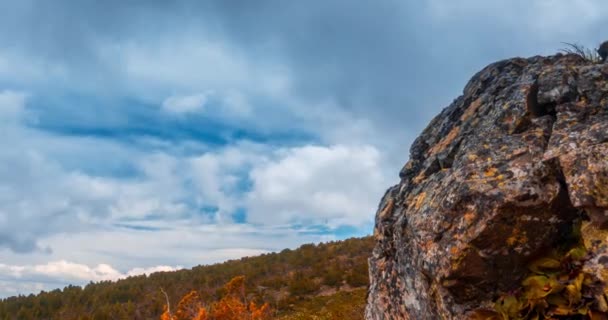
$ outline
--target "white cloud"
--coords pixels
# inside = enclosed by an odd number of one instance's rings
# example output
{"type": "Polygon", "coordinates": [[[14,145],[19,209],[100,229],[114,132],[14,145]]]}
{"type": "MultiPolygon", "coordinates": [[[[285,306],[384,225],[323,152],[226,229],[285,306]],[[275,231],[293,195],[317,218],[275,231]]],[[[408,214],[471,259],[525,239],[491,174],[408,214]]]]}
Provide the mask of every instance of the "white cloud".
{"type": "MultiPolygon", "coordinates": [[[[76,138],[46,134],[27,127],[21,121],[26,113],[27,93],[0,90],[0,139],[7,147],[0,149],[0,248],[7,247],[14,251],[23,253],[35,251],[42,253],[48,252],[49,247],[39,245],[39,239],[58,233],[75,233],[102,225],[106,226],[125,219],[141,219],[152,214],[167,221],[195,214],[188,203],[196,191],[186,185],[193,171],[181,172],[181,166],[187,167],[187,158],[181,158],[162,153],[150,153],[134,150],[118,143],[92,138],[76,138]],[[67,168],[65,162],[102,167],[108,162],[117,159],[135,169],[139,174],[134,177],[99,176],[73,167],[67,168]]],[[[193,218],[198,224],[205,219],[193,218]]]]}
{"type": "MultiPolygon", "coordinates": [[[[213,149],[198,145],[182,153],[178,145],[166,152],[137,148],[116,141],[91,137],[74,137],[50,134],[27,126],[21,121],[27,112],[27,93],[4,91],[0,96],[0,109],[11,126],[0,126],[0,141],[9,146],[20,146],[0,149],[0,258],[0,295],[23,293],[92,281],[115,279],[133,274],[156,270],[154,266],[180,265],[191,266],[203,263],[211,263],[293,247],[305,242],[334,239],[333,235],[316,233],[305,224],[297,229],[289,224],[295,222],[323,223],[327,220],[331,226],[356,225],[371,221],[377,200],[385,186],[379,151],[370,146],[318,145],[287,147],[241,142],[213,149]],[[133,173],[125,176],[88,170],[103,169],[107,163],[127,167],[133,173]],[[247,221],[235,224],[231,215],[238,208],[247,209],[247,221]],[[208,207],[218,207],[215,216],[203,211],[208,207]]],[[[237,113],[249,102],[235,94],[232,102],[237,113]]]]}
{"type": "Polygon", "coordinates": [[[27,266],[12,266],[0,265],[0,269],[14,271],[13,275],[18,278],[30,276],[40,276],[45,277],[85,281],[89,279],[94,281],[107,280],[115,280],[121,277],[121,273],[108,264],[100,264],[94,267],[90,267],[86,265],[60,260],[41,265],[27,266]]]}
{"type": "Polygon", "coordinates": [[[256,145],[242,145],[215,152],[211,152],[190,159],[190,176],[198,190],[199,201],[218,206],[218,221],[230,221],[230,219],[221,219],[223,214],[230,213],[240,206],[247,210],[247,222],[265,225],[280,225],[290,223],[328,223],[334,227],[341,225],[359,226],[372,220],[378,200],[389,183],[380,152],[371,145],[354,146],[344,145],[323,146],[319,145],[311,145],[274,150],[256,145]]]}
{"type": "Polygon", "coordinates": [[[165,112],[176,114],[203,113],[208,117],[219,118],[227,120],[234,120],[246,118],[252,115],[253,107],[249,102],[245,94],[237,90],[228,90],[224,92],[208,92],[189,95],[173,95],[167,98],[162,102],[161,107],[165,112]]]}
{"type": "MultiPolygon", "coordinates": [[[[247,210],[247,221],[269,226],[281,225],[292,221],[309,219],[315,222],[329,221],[334,227],[339,224],[352,225],[371,220],[373,213],[370,209],[374,206],[385,185],[378,151],[369,146],[353,147],[336,145],[331,147],[313,146],[277,149],[268,145],[241,143],[212,151],[203,151],[189,155],[172,155],[160,152],[150,153],[132,150],[120,144],[89,138],[85,139],[46,135],[24,127],[13,127],[1,138],[24,147],[0,149],[0,246],[19,252],[39,251],[36,255],[48,254],[47,249],[58,250],[53,243],[43,240],[58,234],[74,235],[101,227],[103,232],[94,244],[99,245],[114,224],[144,223],[157,220],[164,227],[174,227],[177,222],[185,219],[193,226],[218,223],[229,224],[233,222],[231,215],[238,207],[247,210]],[[113,159],[122,159],[138,173],[134,176],[126,177],[100,176],[80,170],[67,168],[58,159],[77,161],[84,153],[88,161],[111,154],[113,159]],[[309,216],[305,219],[296,219],[299,208],[309,216]],[[213,215],[203,210],[216,207],[218,211],[213,215]],[[286,188],[285,192],[274,194],[276,188],[286,188]],[[281,212],[281,218],[276,220],[276,212],[281,212]]],[[[134,247],[127,254],[138,252],[139,247],[134,247]]],[[[140,240],[133,238],[128,241],[138,244],[140,240]]],[[[113,251],[125,246],[124,242],[113,251]]]]}
{"type": "Polygon", "coordinates": [[[51,83],[56,86],[65,83],[67,80],[68,71],[66,67],[54,61],[50,61],[44,58],[30,55],[26,55],[16,50],[10,50],[5,47],[0,54],[0,79],[9,80],[14,84],[25,85],[29,86],[42,83],[51,83]]]}
{"type": "Polygon", "coordinates": [[[371,221],[377,201],[388,184],[383,172],[380,154],[373,146],[355,146],[335,145],[330,147],[318,146],[307,146],[282,150],[277,157],[252,170],[251,177],[253,184],[252,190],[247,197],[249,220],[256,223],[279,223],[304,222],[323,223],[327,221],[330,225],[358,225],[371,221]]]}
{"type": "Polygon", "coordinates": [[[247,97],[242,93],[238,91],[234,90],[230,90],[224,95],[223,100],[223,108],[225,113],[230,116],[243,117],[251,115],[252,109],[251,104],[247,101],[247,97]]]}
{"type": "Polygon", "coordinates": [[[0,280],[0,298],[19,295],[19,294],[30,293],[37,293],[42,290],[49,289],[56,289],[56,287],[51,287],[47,284],[38,282],[30,283],[32,282],[26,282],[11,280],[0,280]]]}
{"type": "Polygon", "coordinates": [[[242,199],[244,191],[242,185],[246,183],[248,173],[251,168],[264,161],[266,156],[265,153],[270,152],[270,148],[258,145],[245,143],[237,146],[230,147],[220,150],[193,157],[188,160],[190,176],[197,190],[196,199],[200,205],[209,205],[216,206],[218,210],[216,217],[218,221],[229,222],[232,220],[224,215],[231,213],[240,206],[244,206],[242,199]]]}
{"type": "Polygon", "coordinates": [[[176,92],[216,92],[222,95],[234,91],[273,95],[287,90],[290,85],[290,79],[285,68],[277,67],[275,62],[270,67],[262,61],[248,57],[225,41],[214,41],[197,32],[178,35],[173,34],[157,37],[153,40],[112,44],[105,43],[98,48],[102,64],[115,71],[111,76],[124,84],[124,89],[130,94],[151,101],[156,101],[176,92]]]}
{"type": "Polygon", "coordinates": [[[180,114],[202,111],[208,99],[208,94],[202,93],[191,95],[175,95],[167,98],[162,102],[162,107],[165,111],[173,113],[180,114]]]}
{"type": "Polygon", "coordinates": [[[308,233],[309,229],[302,227],[296,229],[285,226],[255,226],[244,224],[216,224],[194,225],[190,219],[180,221],[158,221],[134,222],[129,225],[142,225],[154,230],[142,230],[124,227],[112,228],[105,227],[78,233],[60,233],[40,239],[42,245],[54,247],[53,253],[23,255],[0,250],[0,255],[3,261],[12,261],[0,266],[0,297],[9,295],[22,294],[63,287],[69,284],[79,285],[90,281],[113,280],[127,276],[179,268],[174,266],[191,266],[208,264],[281,250],[285,248],[294,248],[302,243],[335,240],[334,235],[316,235],[308,233]]]}
{"type": "MultiPolygon", "coordinates": [[[[30,257],[0,252],[3,256],[12,261],[20,261],[19,264],[42,264],[49,260],[60,260],[77,261],[91,265],[104,261],[108,264],[118,266],[122,269],[133,269],[145,265],[179,265],[191,267],[200,264],[209,264],[237,258],[247,255],[257,255],[271,251],[281,250],[287,247],[294,247],[303,242],[314,242],[323,238],[318,235],[298,234],[298,230],[284,226],[277,226],[222,223],[195,224],[190,218],[176,221],[161,220],[124,223],[120,226],[76,233],[60,233],[40,239],[42,244],[53,247],[53,252],[44,256],[30,257]]],[[[323,239],[333,239],[330,234],[323,239]]],[[[303,233],[308,229],[300,228],[303,233]]]]}
{"type": "MultiPolygon", "coordinates": [[[[374,206],[387,184],[379,151],[368,145],[360,146],[334,145],[329,147],[312,145],[277,149],[271,145],[240,143],[226,147],[185,155],[133,150],[122,144],[91,138],[86,139],[47,135],[22,125],[18,120],[5,127],[1,139],[21,148],[0,148],[0,248],[5,247],[17,252],[38,252],[42,255],[54,246],[39,241],[60,233],[73,234],[132,221],[158,220],[170,227],[184,218],[194,225],[219,223],[228,224],[233,223],[232,214],[238,209],[246,210],[247,223],[275,226],[293,222],[329,223],[333,226],[344,225],[359,225],[372,220],[374,206]],[[112,154],[111,159],[120,159],[136,173],[132,176],[99,175],[65,165],[66,160],[85,164],[91,161],[103,166],[103,159],[112,154]]],[[[5,92],[0,97],[6,114],[14,119],[25,111],[26,94],[5,92]]]]}
{"type": "Polygon", "coordinates": [[[36,292],[45,289],[49,290],[60,285],[64,286],[70,284],[81,285],[91,281],[102,281],[111,280],[113,281],[131,276],[143,275],[161,271],[174,271],[182,268],[178,266],[170,266],[162,265],[144,268],[134,268],[124,273],[119,271],[109,264],[99,264],[93,267],[84,264],[76,263],[64,260],[59,260],[43,264],[29,265],[18,265],[0,264],[0,273],[2,276],[2,281],[0,281],[0,297],[26,292],[36,292]]]}
{"type": "Polygon", "coordinates": [[[15,122],[20,120],[25,110],[25,105],[27,96],[25,93],[7,90],[3,90],[5,91],[0,91],[0,124],[4,123],[5,124],[15,122]]]}
{"type": "Polygon", "coordinates": [[[179,176],[172,174],[178,161],[168,156],[149,155],[140,159],[132,159],[143,173],[140,179],[127,179],[93,176],[82,172],[66,170],[43,154],[28,149],[27,145],[22,149],[0,149],[0,218],[0,246],[7,246],[16,251],[27,252],[40,247],[35,243],[38,238],[58,232],[76,232],[90,228],[99,223],[110,223],[117,220],[141,218],[147,215],[156,214],[168,219],[187,213],[187,207],[183,203],[186,194],[179,176]]]}
{"type": "Polygon", "coordinates": [[[186,37],[177,37],[171,34],[171,38],[161,38],[153,42],[145,42],[129,43],[123,46],[102,48],[108,52],[107,58],[115,60],[117,56],[124,65],[127,77],[143,84],[161,87],[165,86],[171,88],[179,87],[183,88],[212,87],[216,89],[232,86],[240,87],[249,80],[247,75],[251,70],[247,61],[224,43],[205,41],[199,35],[198,39],[186,37]]]}

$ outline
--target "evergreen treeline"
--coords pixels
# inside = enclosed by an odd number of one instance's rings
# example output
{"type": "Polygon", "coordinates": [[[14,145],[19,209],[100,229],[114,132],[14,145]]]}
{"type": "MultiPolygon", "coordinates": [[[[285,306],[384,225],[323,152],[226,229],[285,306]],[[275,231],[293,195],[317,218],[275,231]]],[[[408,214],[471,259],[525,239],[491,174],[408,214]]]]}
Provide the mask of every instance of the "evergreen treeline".
{"type": "Polygon", "coordinates": [[[172,305],[176,305],[182,297],[195,290],[202,301],[217,301],[226,294],[224,285],[237,276],[244,276],[247,300],[270,304],[276,317],[283,319],[313,319],[313,313],[324,314],[324,319],[340,319],[339,313],[356,311],[363,318],[362,312],[368,280],[367,259],[373,247],[373,238],[367,237],[319,244],[306,244],[295,250],[286,249],[280,252],[228,261],[223,263],[170,272],[159,272],[146,276],[136,276],[114,282],[110,281],[91,283],[83,287],[71,286],[35,295],[12,297],[0,300],[0,320],[55,319],[60,320],[151,319],[159,319],[166,303],[166,298],[161,289],[165,291],[172,305]]]}

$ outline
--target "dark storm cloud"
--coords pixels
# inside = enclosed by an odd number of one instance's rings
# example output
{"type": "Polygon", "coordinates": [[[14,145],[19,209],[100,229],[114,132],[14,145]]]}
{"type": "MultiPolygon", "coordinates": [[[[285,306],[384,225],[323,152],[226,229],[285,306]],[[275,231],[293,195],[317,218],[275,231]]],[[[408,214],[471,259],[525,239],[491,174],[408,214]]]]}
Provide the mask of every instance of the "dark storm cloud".
{"type": "Polygon", "coordinates": [[[313,101],[335,99],[339,106],[376,122],[419,130],[427,120],[459,93],[465,82],[475,71],[492,61],[515,55],[530,55],[536,53],[549,53],[560,46],[560,41],[598,41],[597,31],[579,35],[580,39],[573,38],[575,32],[597,30],[604,22],[590,22],[583,26],[557,24],[558,29],[531,32],[533,19],[542,24],[543,12],[529,12],[542,6],[520,1],[484,3],[480,1],[464,1],[457,5],[443,1],[416,2],[412,1],[241,1],[216,1],[53,1],[31,1],[5,2],[0,5],[3,49],[20,49],[24,54],[76,65],[92,73],[108,74],[110,67],[98,64],[99,44],[135,41],[152,41],[160,35],[177,37],[186,33],[229,43],[251,59],[285,64],[291,71],[298,95],[313,101]],[[558,27],[573,29],[568,32],[558,27]]]}
{"type": "Polygon", "coordinates": [[[275,48],[294,70],[301,94],[311,94],[314,98],[335,97],[341,106],[390,125],[398,123],[418,131],[431,116],[458,94],[468,79],[475,72],[490,62],[514,56],[555,53],[561,45],[560,41],[578,42],[593,45],[602,38],[598,31],[607,26],[606,19],[581,24],[579,20],[588,18],[577,14],[583,3],[593,6],[589,1],[567,4],[550,2],[554,12],[541,1],[506,1],[496,1],[486,5],[481,1],[450,2],[446,1],[256,1],[218,1],[212,10],[229,38],[262,57],[275,48]],[[571,12],[572,23],[555,22],[550,19],[564,12],[571,12]]]}
{"type": "MultiPolygon", "coordinates": [[[[3,40],[1,46],[5,49],[19,48],[34,56],[74,63],[86,61],[93,62],[96,55],[96,44],[101,41],[115,41],[132,37],[144,36],[146,30],[150,36],[162,29],[163,17],[160,13],[163,6],[140,1],[42,1],[24,0],[24,1],[1,2],[0,7],[2,18],[1,23],[3,40]]],[[[171,19],[177,18],[171,15],[171,19]]]]}
{"type": "MultiPolygon", "coordinates": [[[[382,1],[345,0],[323,1],[286,1],[274,0],[254,1],[215,0],[211,1],[21,1],[0,3],[0,49],[29,59],[60,64],[68,70],[63,90],[77,91],[93,85],[104,88],[104,95],[125,95],[121,88],[132,85],[124,76],[125,66],[102,51],[112,46],[121,50],[133,43],[147,43],[146,49],[152,53],[184,37],[219,42],[251,63],[268,66],[277,65],[287,69],[295,96],[308,104],[330,101],[354,117],[372,121],[380,141],[391,135],[400,146],[391,146],[403,150],[430,119],[459,94],[469,78],[486,64],[508,57],[555,53],[562,45],[560,41],[577,42],[592,46],[602,39],[601,30],[608,26],[608,20],[601,18],[607,7],[598,2],[580,0],[575,2],[519,1],[499,1],[489,2],[470,0],[456,3],[443,0],[432,0],[423,2],[390,0],[382,1]]],[[[205,61],[192,61],[192,72],[202,74],[207,72],[205,61]]],[[[130,108],[115,108],[126,114],[117,118],[129,117],[130,108]]],[[[10,84],[10,79],[0,79],[0,84],[10,84]]],[[[44,84],[41,90],[49,90],[53,85],[44,84]]]]}

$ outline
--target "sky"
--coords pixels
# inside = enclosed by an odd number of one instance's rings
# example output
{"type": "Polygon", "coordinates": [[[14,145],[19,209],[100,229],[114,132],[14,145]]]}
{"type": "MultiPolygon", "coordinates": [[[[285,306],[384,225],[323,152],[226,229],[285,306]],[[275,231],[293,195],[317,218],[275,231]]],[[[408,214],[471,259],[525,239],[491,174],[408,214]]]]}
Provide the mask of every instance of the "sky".
{"type": "Polygon", "coordinates": [[[47,1],[0,1],[0,297],[29,293],[158,271],[167,271],[291,248],[304,244],[372,234],[374,212],[385,189],[398,182],[398,171],[408,158],[410,144],[432,118],[460,94],[469,77],[489,63],[511,57],[555,54],[567,41],[591,47],[608,38],[608,3],[604,1],[485,0],[369,1],[364,0],[258,1],[215,0],[199,1],[47,1]]]}

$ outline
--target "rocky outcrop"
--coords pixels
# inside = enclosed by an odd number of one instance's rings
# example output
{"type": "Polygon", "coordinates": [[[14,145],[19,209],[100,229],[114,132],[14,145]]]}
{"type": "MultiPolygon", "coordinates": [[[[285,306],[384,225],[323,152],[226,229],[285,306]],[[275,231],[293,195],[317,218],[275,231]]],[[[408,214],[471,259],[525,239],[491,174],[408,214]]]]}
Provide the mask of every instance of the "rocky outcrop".
{"type": "MultiPolygon", "coordinates": [[[[412,145],[409,160],[400,173],[401,181],[386,192],[378,209],[374,234],[377,243],[370,261],[371,282],[365,319],[466,319],[468,312],[492,304],[499,294],[515,289],[527,272],[527,263],[568,238],[576,221],[589,219],[597,230],[608,227],[608,64],[590,63],[577,55],[560,55],[548,57],[518,58],[494,63],[476,74],[466,86],[462,95],[435,117],[412,145]]],[[[595,241],[594,256],[587,260],[586,267],[601,276],[608,267],[605,238],[595,241]]]]}

